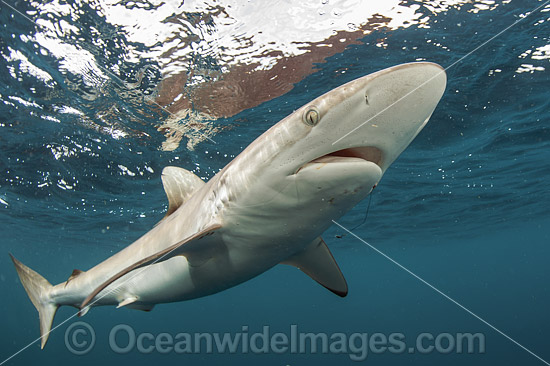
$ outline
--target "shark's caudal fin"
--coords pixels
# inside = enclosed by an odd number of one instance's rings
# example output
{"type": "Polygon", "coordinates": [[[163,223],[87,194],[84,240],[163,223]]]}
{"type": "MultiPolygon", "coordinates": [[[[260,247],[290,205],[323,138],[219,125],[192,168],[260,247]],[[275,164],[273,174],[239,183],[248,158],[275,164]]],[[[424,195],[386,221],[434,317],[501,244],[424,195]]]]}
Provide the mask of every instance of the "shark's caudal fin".
{"type": "Polygon", "coordinates": [[[41,341],[41,348],[44,348],[48,338],[55,314],[58,308],[58,305],[50,300],[49,295],[50,292],[53,287],[49,282],[40,275],[28,267],[23,264],[10,254],[10,256],[14,264],[20,279],[29,297],[33,304],[39,312],[41,341]]]}

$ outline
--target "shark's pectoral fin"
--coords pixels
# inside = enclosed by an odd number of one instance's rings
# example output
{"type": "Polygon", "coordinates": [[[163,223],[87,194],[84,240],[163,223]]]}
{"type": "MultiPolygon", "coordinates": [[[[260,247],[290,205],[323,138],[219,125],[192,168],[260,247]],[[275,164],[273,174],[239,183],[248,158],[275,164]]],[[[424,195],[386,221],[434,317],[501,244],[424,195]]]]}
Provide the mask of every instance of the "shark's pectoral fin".
{"type": "Polygon", "coordinates": [[[146,257],[139,261],[123,269],[116,274],[105,281],[90,294],[82,303],[80,307],[81,311],[87,309],[86,307],[95,296],[113,282],[132,271],[145,266],[167,260],[175,256],[183,254],[185,249],[183,247],[187,248],[189,246],[197,244],[201,244],[208,242],[207,238],[214,234],[217,230],[221,228],[221,224],[214,224],[195,234],[161,251],[146,257]]]}
{"type": "Polygon", "coordinates": [[[348,289],[346,281],[330,251],[323,239],[319,237],[312,242],[302,251],[280,263],[294,266],[302,271],[327,289],[344,298],[348,294],[348,289]]]}
{"type": "Polygon", "coordinates": [[[191,172],[182,168],[170,166],[163,168],[161,177],[163,184],[163,186],[169,202],[168,210],[165,216],[168,216],[175,211],[195,193],[199,189],[205,184],[201,179],[191,172]]]}

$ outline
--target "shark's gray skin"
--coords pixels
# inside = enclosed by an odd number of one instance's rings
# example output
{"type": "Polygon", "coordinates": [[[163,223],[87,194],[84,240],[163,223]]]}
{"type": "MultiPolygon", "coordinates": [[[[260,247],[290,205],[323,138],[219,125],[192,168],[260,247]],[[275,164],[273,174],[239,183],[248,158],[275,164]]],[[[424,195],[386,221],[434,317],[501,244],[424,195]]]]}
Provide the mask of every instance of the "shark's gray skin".
{"type": "Polygon", "coordinates": [[[85,272],[75,270],[66,282],[53,286],[41,276],[12,257],[21,281],[40,316],[41,346],[45,346],[57,308],[63,305],[77,307],[83,315],[91,306],[114,305],[150,311],[155,304],[187,300],[213,294],[246,281],[281,263],[293,265],[336,294],[344,297],[348,291],[346,282],[328,248],[320,236],[330,225],[368,195],[379,182],[386,169],[411,142],[427,122],[444,92],[446,81],[445,71],[435,63],[419,62],[395,66],[357,79],[328,92],[299,109],[275,125],[258,138],[207,183],[182,168],[166,167],[161,177],[169,200],[168,214],[153,229],[129,246],[85,272]]]}

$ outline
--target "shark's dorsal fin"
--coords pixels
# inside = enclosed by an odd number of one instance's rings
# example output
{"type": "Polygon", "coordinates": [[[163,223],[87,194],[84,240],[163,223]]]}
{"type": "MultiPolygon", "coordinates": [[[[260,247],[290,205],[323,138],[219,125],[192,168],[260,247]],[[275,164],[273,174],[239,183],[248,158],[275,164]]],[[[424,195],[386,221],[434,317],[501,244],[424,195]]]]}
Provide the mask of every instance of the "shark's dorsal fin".
{"type": "Polygon", "coordinates": [[[118,279],[132,271],[145,266],[167,260],[175,256],[183,254],[183,247],[193,243],[201,243],[201,240],[215,233],[222,226],[218,224],[214,224],[179,242],[170,246],[167,248],[156,253],[146,257],[139,261],[123,269],[116,274],[105,281],[90,294],[82,303],[80,307],[81,311],[85,308],[96,295],[112,283],[118,279]]]}
{"type": "Polygon", "coordinates": [[[82,273],[84,272],[75,268],[69,277],[65,284],[65,288],[67,286],[69,282],[78,276],[82,273]]]}
{"type": "Polygon", "coordinates": [[[168,199],[169,205],[166,215],[167,216],[174,212],[196,192],[200,188],[205,184],[201,179],[191,172],[182,168],[170,166],[168,166],[163,169],[161,177],[164,189],[168,199]]]}
{"type": "Polygon", "coordinates": [[[346,296],[348,292],[347,283],[328,247],[321,237],[319,237],[309,244],[305,249],[280,263],[294,266],[302,271],[323,286],[334,293],[342,297],[346,296]]]}

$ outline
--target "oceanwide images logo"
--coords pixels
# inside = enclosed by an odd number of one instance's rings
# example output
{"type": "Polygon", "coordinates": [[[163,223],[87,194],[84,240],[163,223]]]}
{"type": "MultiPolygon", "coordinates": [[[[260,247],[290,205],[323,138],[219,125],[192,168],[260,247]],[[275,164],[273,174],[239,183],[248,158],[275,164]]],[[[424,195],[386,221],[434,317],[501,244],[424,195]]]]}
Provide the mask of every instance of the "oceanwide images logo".
{"type": "MultiPolygon", "coordinates": [[[[242,326],[239,332],[198,332],[194,333],[184,332],[174,334],[165,332],[154,333],[146,332],[138,333],[128,324],[120,324],[113,327],[106,336],[109,347],[114,353],[123,354],[134,352],[144,353],[209,354],[325,354],[344,354],[354,361],[363,361],[371,354],[393,353],[391,354],[418,353],[422,354],[437,353],[444,354],[457,353],[480,354],[485,352],[485,336],[481,333],[421,333],[409,340],[404,333],[395,332],[391,334],[358,332],[351,333],[335,332],[304,332],[295,325],[290,325],[288,332],[272,331],[271,327],[266,325],[255,331],[247,326],[242,326]]],[[[87,323],[80,321],[70,325],[65,332],[65,343],[68,350],[77,356],[91,352],[96,344],[96,334],[93,328],[87,323]]]]}

